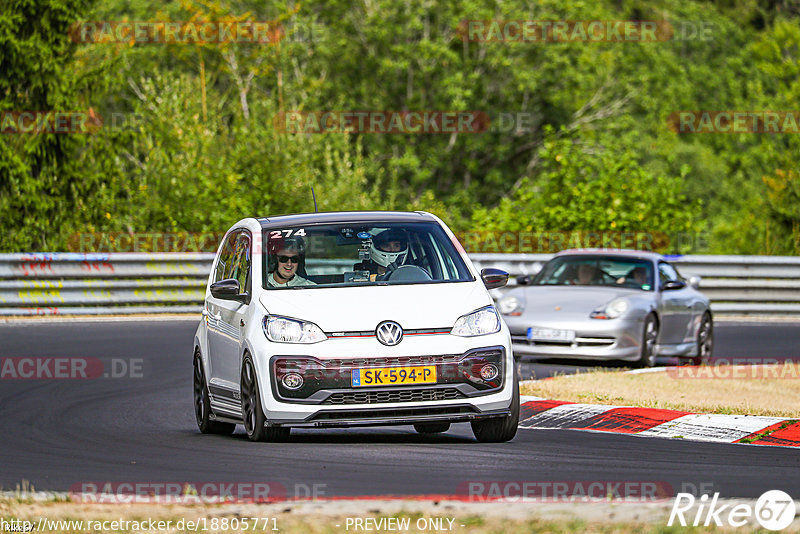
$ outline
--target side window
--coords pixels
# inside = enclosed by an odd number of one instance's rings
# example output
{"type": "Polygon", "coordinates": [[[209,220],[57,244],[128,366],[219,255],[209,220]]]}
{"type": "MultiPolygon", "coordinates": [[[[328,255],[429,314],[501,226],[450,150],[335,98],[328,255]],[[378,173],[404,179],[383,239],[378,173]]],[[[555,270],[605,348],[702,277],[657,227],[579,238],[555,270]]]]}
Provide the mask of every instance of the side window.
{"type": "Polygon", "coordinates": [[[675,269],[671,265],[661,262],[663,263],[659,263],[659,275],[661,284],[671,280],[680,280],[680,277],[675,269]]]}
{"type": "Polygon", "coordinates": [[[233,270],[229,278],[234,278],[238,280],[240,287],[243,292],[250,292],[249,282],[250,280],[251,254],[251,239],[249,233],[242,231],[236,240],[235,253],[235,259],[233,263],[233,270]]]}
{"type": "Polygon", "coordinates": [[[214,283],[230,277],[232,270],[234,258],[236,239],[240,232],[233,232],[228,235],[219,255],[215,269],[214,283]]]}

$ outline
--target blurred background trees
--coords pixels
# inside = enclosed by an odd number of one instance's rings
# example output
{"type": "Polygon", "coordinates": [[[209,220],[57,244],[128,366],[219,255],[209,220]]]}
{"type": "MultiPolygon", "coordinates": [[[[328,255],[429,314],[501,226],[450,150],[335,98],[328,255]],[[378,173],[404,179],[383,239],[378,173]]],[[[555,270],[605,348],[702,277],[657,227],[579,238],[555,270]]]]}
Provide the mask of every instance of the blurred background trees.
{"type": "Polygon", "coordinates": [[[220,232],[240,217],[314,210],[309,187],[314,186],[320,210],[367,209],[423,209],[437,213],[456,230],[646,231],[671,235],[703,233],[705,240],[685,240],[665,251],[758,254],[800,253],[800,134],[678,134],[669,129],[667,116],[679,110],[800,110],[800,10],[794,2],[749,0],[603,0],[599,1],[423,0],[244,1],[184,0],[5,0],[0,21],[0,110],[88,110],[102,118],[103,127],[91,135],[0,135],[0,218],[9,236],[0,243],[2,251],[66,250],[69,236],[79,232],[220,232]],[[402,110],[486,111],[494,120],[492,130],[478,134],[285,134],[274,128],[277,113],[296,110],[402,110]],[[287,29],[284,38],[273,44],[74,44],[68,37],[70,23],[82,21],[275,20],[287,29]],[[652,43],[464,43],[458,25],[464,19],[601,20],[668,20],[677,30],[672,40],[652,43]],[[525,124],[498,125],[500,114],[527,118],[525,124]]]}

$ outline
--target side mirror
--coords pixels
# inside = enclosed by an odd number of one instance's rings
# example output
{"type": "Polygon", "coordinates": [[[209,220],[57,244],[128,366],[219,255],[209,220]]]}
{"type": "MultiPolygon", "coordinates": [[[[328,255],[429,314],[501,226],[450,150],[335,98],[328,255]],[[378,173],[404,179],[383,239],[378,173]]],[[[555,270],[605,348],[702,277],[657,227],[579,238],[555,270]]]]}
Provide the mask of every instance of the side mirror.
{"type": "Polygon", "coordinates": [[[529,285],[532,281],[534,276],[530,275],[521,275],[516,278],[517,284],[520,285],[529,285]]]}
{"type": "Polygon", "coordinates": [[[502,287],[506,285],[510,274],[497,268],[486,268],[481,270],[481,277],[486,288],[489,289],[494,289],[502,287]]]}
{"type": "Polygon", "coordinates": [[[701,280],[701,276],[693,275],[688,279],[688,283],[692,288],[697,289],[699,288],[701,280]]]}
{"type": "Polygon", "coordinates": [[[682,281],[674,280],[669,280],[662,285],[662,289],[666,291],[667,290],[678,290],[682,289],[686,287],[686,283],[682,281]]]}
{"type": "Polygon", "coordinates": [[[225,279],[212,283],[210,287],[211,294],[216,298],[227,300],[240,301],[242,302],[246,300],[248,296],[247,294],[242,294],[239,282],[235,279],[225,279]]]}

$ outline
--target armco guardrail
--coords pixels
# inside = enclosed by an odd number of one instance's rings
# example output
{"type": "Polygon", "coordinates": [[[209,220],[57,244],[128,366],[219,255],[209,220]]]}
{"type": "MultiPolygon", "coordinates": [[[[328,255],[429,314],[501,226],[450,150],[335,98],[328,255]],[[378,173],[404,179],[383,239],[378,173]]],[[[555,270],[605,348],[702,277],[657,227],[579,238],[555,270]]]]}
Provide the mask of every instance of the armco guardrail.
{"type": "MultiPolygon", "coordinates": [[[[214,255],[207,253],[119,253],[97,254],[62,253],[35,253],[31,254],[0,254],[0,315],[85,315],[151,313],[200,313],[207,279],[214,255]]],[[[697,275],[702,277],[700,289],[711,298],[713,311],[718,315],[733,314],[800,314],[800,257],[790,257],[694,255],[670,258],[684,276],[697,275]]],[[[534,273],[553,255],[545,254],[474,254],[470,256],[477,268],[494,267],[504,269],[512,274],[511,286],[515,285],[514,276],[534,273]]]]}
{"type": "Polygon", "coordinates": [[[38,253],[34,254],[0,254],[0,315],[87,315],[146,313],[183,313],[200,311],[214,254],[206,253],[120,253],[98,254],[63,253],[38,253]]]}

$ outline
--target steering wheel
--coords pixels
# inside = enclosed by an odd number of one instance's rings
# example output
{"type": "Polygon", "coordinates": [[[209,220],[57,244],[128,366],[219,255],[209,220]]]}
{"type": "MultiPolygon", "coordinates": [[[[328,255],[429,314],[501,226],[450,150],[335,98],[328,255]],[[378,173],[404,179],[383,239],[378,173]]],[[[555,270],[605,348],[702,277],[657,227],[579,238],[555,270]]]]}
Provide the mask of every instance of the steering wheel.
{"type": "Polygon", "coordinates": [[[387,281],[430,281],[433,279],[426,270],[416,265],[403,265],[388,273],[387,281]]]}

